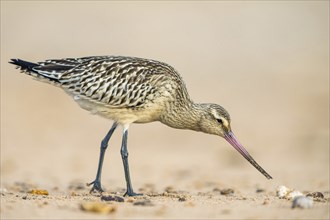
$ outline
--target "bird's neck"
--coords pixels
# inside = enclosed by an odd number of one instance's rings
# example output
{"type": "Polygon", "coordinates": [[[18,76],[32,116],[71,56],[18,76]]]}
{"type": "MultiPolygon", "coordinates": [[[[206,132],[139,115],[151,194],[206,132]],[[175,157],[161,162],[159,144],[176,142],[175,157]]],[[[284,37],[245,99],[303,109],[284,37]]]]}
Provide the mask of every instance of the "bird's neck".
{"type": "Polygon", "coordinates": [[[202,104],[190,102],[188,105],[181,105],[175,106],[167,111],[161,118],[161,122],[171,127],[179,129],[188,129],[190,130],[201,131],[200,125],[200,121],[203,116],[205,111],[202,104]]]}

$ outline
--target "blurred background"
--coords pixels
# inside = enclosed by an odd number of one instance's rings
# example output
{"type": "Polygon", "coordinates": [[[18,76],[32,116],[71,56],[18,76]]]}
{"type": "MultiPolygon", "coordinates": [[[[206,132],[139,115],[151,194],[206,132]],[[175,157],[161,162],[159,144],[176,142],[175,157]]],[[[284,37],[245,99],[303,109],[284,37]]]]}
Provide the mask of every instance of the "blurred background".
{"type": "MultiPolygon", "coordinates": [[[[278,184],[303,190],[329,190],[329,1],[303,1],[229,2],[223,1],[195,2],[140,2],[124,1],[74,2],[53,1],[49,2],[1,1],[1,184],[19,181],[30,181],[43,186],[59,186],[65,189],[70,182],[77,180],[84,183],[94,180],[96,172],[100,143],[113,122],[85,112],[60,89],[34,80],[21,73],[8,63],[10,58],[19,58],[34,62],[55,58],[78,57],[97,55],[119,55],[149,58],[165,62],[173,66],[184,78],[191,96],[197,102],[215,102],[226,108],[231,115],[233,131],[257,161],[275,178],[271,181],[267,180],[229,145],[222,138],[191,131],[176,130],[157,123],[130,126],[129,142],[130,162],[133,185],[136,189],[147,183],[155,184],[158,189],[172,184],[181,189],[195,190],[192,186],[200,181],[211,181],[236,187],[243,191],[246,186],[258,185],[273,190],[278,184]]],[[[119,128],[110,141],[103,169],[103,184],[107,190],[125,186],[124,173],[120,156],[121,132],[119,128]]]]}

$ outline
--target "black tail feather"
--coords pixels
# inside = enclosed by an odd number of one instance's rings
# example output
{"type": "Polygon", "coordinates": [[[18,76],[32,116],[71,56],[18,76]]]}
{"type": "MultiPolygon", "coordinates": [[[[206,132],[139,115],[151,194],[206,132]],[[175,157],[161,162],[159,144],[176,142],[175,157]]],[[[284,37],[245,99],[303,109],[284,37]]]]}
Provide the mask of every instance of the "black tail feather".
{"type": "Polygon", "coordinates": [[[35,67],[40,65],[35,63],[34,63],[18,59],[10,59],[12,60],[8,62],[17,66],[22,70],[25,71],[29,71],[36,72],[36,71],[32,69],[35,67]]]}
{"type": "Polygon", "coordinates": [[[39,81],[44,81],[45,78],[47,80],[44,82],[48,82],[59,83],[59,80],[55,78],[50,77],[40,73],[40,69],[43,66],[37,63],[34,63],[26,61],[19,59],[10,59],[12,60],[8,62],[11,64],[13,64],[15,65],[23,72],[34,77],[36,79],[41,80],[39,81]],[[40,68],[39,69],[35,69],[35,67],[38,68],[40,68]]]}

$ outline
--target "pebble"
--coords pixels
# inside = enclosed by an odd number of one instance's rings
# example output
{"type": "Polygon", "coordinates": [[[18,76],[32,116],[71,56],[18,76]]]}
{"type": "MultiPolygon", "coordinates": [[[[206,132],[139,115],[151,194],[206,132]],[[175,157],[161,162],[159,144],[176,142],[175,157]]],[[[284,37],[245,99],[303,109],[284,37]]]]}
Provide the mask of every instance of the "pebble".
{"type": "Polygon", "coordinates": [[[223,195],[230,195],[234,194],[234,190],[229,188],[227,189],[220,190],[220,194],[223,195]]]}
{"type": "Polygon", "coordinates": [[[133,203],[133,205],[138,206],[154,206],[154,204],[149,200],[140,200],[142,201],[137,201],[133,203]]]}
{"type": "Polygon", "coordinates": [[[100,202],[92,201],[94,202],[85,202],[80,205],[80,208],[84,211],[98,213],[104,214],[108,214],[116,211],[117,209],[117,207],[116,206],[112,204],[108,204],[100,202]]]}
{"type": "Polygon", "coordinates": [[[49,195],[49,194],[47,190],[39,189],[32,189],[29,193],[33,194],[34,195],[49,195]]]}
{"type": "Polygon", "coordinates": [[[257,190],[256,188],[256,193],[260,193],[265,192],[265,190],[260,188],[258,188],[257,190]]]}
{"type": "Polygon", "coordinates": [[[110,196],[101,196],[101,200],[104,201],[111,201],[120,202],[124,202],[124,198],[123,198],[119,196],[114,196],[108,195],[110,196]]]}
{"type": "Polygon", "coordinates": [[[308,193],[306,196],[308,197],[319,198],[323,199],[324,197],[324,195],[320,192],[311,192],[313,193],[308,193]]]}
{"type": "Polygon", "coordinates": [[[187,200],[187,198],[183,196],[179,197],[178,200],[179,202],[183,202],[187,200]]]}
{"type": "Polygon", "coordinates": [[[312,208],[313,204],[313,199],[309,198],[310,197],[300,196],[296,196],[293,201],[292,204],[292,208],[301,208],[303,209],[308,208],[312,208]]]}
{"type": "Polygon", "coordinates": [[[234,190],[230,188],[220,189],[218,188],[214,188],[213,191],[216,192],[220,192],[221,195],[230,195],[234,194],[234,190]]]}

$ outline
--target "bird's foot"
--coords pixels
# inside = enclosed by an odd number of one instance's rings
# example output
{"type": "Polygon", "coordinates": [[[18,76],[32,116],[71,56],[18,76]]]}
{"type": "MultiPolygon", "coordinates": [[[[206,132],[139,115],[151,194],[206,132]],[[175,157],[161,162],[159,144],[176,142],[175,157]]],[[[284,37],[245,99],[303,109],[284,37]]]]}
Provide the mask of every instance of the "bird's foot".
{"type": "Polygon", "coordinates": [[[104,192],[104,191],[101,186],[101,182],[98,180],[94,180],[93,182],[89,183],[87,183],[87,186],[89,186],[93,185],[91,191],[90,189],[90,194],[94,193],[92,192],[96,192],[100,193],[104,192]]]}
{"type": "Polygon", "coordinates": [[[144,195],[140,193],[136,193],[132,191],[126,191],[124,195],[123,194],[124,197],[127,196],[131,197],[136,196],[142,196],[144,195]]]}

